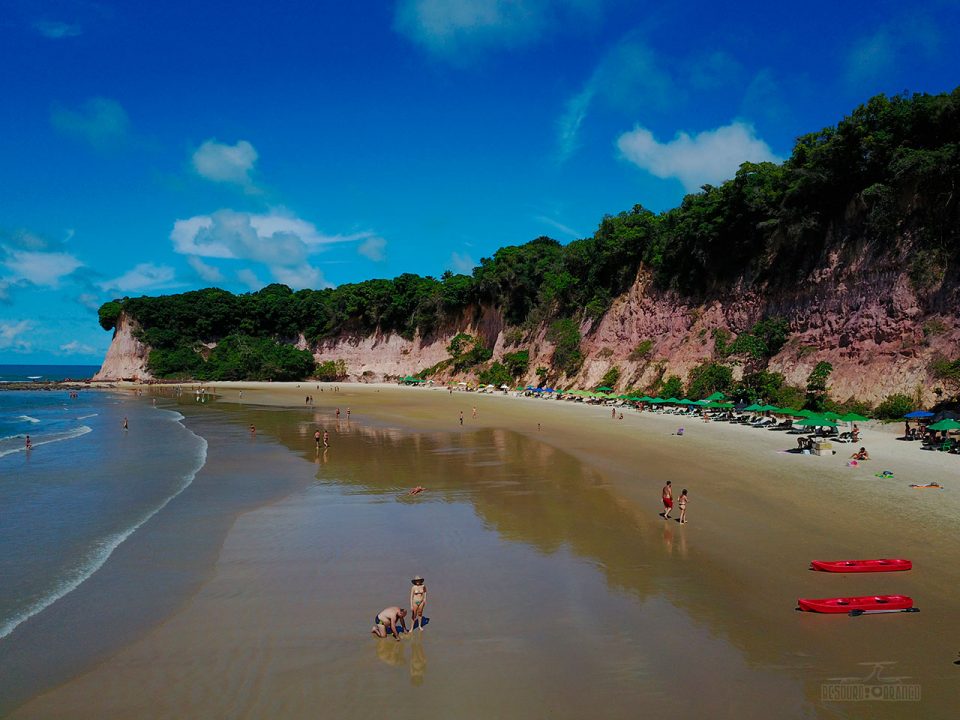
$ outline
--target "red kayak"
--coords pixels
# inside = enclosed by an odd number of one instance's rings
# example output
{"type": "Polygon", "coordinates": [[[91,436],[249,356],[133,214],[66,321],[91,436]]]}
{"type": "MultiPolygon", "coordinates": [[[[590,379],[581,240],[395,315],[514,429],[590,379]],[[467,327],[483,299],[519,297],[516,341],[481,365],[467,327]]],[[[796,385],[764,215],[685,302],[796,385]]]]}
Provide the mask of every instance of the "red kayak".
{"type": "Polygon", "coordinates": [[[822,613],[848,613],[854,610],[866,612],[875,611],[893,611],[909,609],[913,607],[913,601],[910,597],[899,595],[878,595],[857,597],[813,599],[801,598],[797,602],[801,610],[822,613]]]}
{"type": "Polygon", "coordinates": [[[899,558],[887,559],[850,560],[840,561],[822,561],[816,560],[811,562],[812,569],[821,571],[839,573],[887,572],[911,570],[913,564],[910,560],[899,558]]]}

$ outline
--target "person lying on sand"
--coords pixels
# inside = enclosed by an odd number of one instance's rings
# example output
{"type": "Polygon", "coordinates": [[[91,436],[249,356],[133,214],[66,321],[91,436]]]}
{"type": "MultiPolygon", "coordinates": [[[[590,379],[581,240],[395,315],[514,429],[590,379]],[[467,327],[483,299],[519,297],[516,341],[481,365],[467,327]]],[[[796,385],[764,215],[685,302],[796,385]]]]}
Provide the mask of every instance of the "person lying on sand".
{"type": "Polygon", "coordinates": [[[866,460],[870,459],[869,454],[866,450],[865,447],[861,447],[860,450],[851,455],[851,459],[858,460],[866,460]]]}
{"type": "Polygon", "coordinates": [[[423,487],[418,485],[409,491],[408,495],[416,495],[424,491],[426,489],[423,487]]]}
{"type": "Polygon", "coordinates": [[[398,625],[406,632],[404,618],[407,613],[406,609],[395,606],[385,608],[376,615],[374,625],[370,632],[381,638],[386,638],[388,632],[392,633],[396,640],[400,640],[399,634],[397,630],[398,625]]]}

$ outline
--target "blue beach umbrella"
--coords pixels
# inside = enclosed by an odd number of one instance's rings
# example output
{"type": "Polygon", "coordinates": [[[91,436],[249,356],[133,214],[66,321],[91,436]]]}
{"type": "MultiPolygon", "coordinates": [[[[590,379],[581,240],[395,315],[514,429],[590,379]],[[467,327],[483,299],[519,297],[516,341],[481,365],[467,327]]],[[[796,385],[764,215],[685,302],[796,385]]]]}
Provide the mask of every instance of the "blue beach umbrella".
{"type": "Polygon", "coordinates": [[[916,410],[906,414],[904,417],[912,419],[915,418],[922,418],[931,417],[935,414],[933,412],[924,410],[916,410]]]}

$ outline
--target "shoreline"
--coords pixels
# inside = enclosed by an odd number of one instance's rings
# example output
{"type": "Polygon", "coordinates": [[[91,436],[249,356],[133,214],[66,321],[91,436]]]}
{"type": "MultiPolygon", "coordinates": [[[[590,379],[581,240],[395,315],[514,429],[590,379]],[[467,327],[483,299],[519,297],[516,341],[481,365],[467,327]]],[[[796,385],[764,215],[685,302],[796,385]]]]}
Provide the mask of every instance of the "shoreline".
{"type": "MultiPolygon", "coordinates": [[[[630,412],[623,421],[609,419],[608,408],[545,400],[371,385],[340,385],[341,392],[315,391],[316,407],[302,403],[307,390],[296,383],[214,383],[218,403],[239,404],[238,391],[244,390],[243,406],[277,409],[276,422],[297,425],[284,440],[288,451],[309,458],[313,443],[309,427],[334,426],[333,407],[351,407],[356,424],[454,436],[502,429],[570,454],[597,473],[584,492],[604,493],[622,512],[622,519],[649,540],[674,552],[680,542],[689,558],[683,566],[693,586],[670,601],[745,652],[751,664],[786,668],[786,674],[803,676],[802,666],[816,665],[824,678],[856,670],[857,661],[896,654],[901,668],[920,673],[926,695],[939,708],[953,678],[933,669],[948,666],[954,649],[941,640],[960,628],[954,616],[958,564],[945,560],[944,543],[960,515],[956,492],[916,493],[905,486],[932,472],[958,474],[948,461],[960,459],[920,451],[912,444],[895,441],[892,431],[865,426],[863,441],[875,459],[858,468],[847,468],[845,456],[803,456],[779,452],[794,436],[719,423],[687,423],[683,437],[672,436],[677,416],[630,412]],[[886,623],[884,637],[863,636],[864,624],[833,623],[831,636],[823,636],[825,618],[800,616],[791,611],[797,597],[876,591],[877,586],[914,595],[926,612],[901,622],[886,623]],[[821,577],[806,570],[808,560],[900,555],[912,556],[916,569],[893,578],[821,577]],[[677,494],[682,485],[691,487],[690,524],[682,527],[656,517],[662,478],[673,477],[677,494]],[[873,473],[893,468],[895,480],[878,480],[873,473]],[[465,428],[458,428],[458,410],[465,410],[465,428]],[[476,421],[471,417],[474,404],[480,413],[476,421]]],[[[253,546],[266,527],[254,520],[288,505],[281,499],[250,513],[228,533],[224,545],[253,546]]],[[[617,557],[587,549],[608,572],[608,582],[622,574],[617,557]]],[[[220,557],[215,574],[226,571],[228,558],[220,557]]]]}

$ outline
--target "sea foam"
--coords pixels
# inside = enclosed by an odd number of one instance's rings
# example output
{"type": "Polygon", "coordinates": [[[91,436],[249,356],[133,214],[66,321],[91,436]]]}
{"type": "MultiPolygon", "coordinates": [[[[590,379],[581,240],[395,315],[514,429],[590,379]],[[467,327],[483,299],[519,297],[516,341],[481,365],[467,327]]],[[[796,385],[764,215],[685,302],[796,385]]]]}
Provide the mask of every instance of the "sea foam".
{"type": "MultiPolygon", "coordinates": [[[[116,548],[165,507],[191,484],[199,471],[206,463],[208,443],[205,439],[184,426],[186,430],[199,439],[201,444],[198,450],[196,466],[191,472],[186,473],[174,492],[152,509],[148,510],[126,529],[103,538],[92,547],[81,566],[73,570],[67,577],[63,578],[59,585],[33,603],[16,616],[0,625],[0,640],[10,634],[16,627],[70,593],[101,568],[116,548]]],[[[184,418],[178,412],[171,413],[179,416],[178,423],[184,418]]],[[[84,435],[91,430],[85,426],[80,427],[85,429],[84,435]]]]}
{"type": "MultiPolygon", "coordinates": [[[[84,435],[93,431],[89,426],[82,425],[65,432],[48,435],[35,436],[31,444],[33,448],[43,445],[73,439],[84,435]]],[[[26,452],[25,444],[16,447],[3,450],[0,450],[0,458],[17,452],[26,452]]],[[[11,438],[20,436],[8,436],[11,438]]]]}

